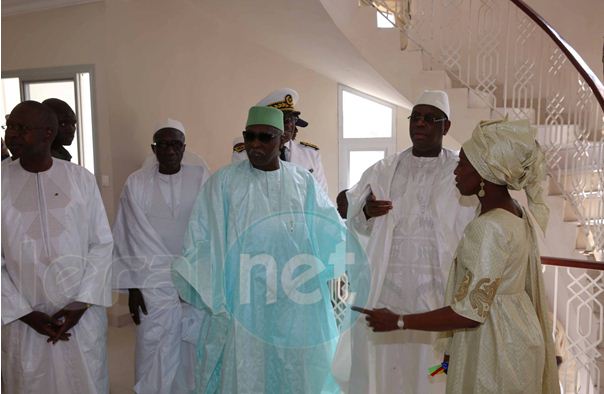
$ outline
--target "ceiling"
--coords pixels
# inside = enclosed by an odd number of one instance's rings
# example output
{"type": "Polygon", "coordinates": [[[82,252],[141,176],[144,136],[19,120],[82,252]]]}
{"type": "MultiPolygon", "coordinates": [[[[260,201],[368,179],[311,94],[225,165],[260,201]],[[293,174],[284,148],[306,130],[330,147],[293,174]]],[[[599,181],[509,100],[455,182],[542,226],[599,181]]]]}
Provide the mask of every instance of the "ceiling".
{"type": "MultiPolygon", "coordinates": [[[[237,25],[246,31],[245,39],[252,41],[289,59],[334,80],[405,108],[410,107],[410,103],[366,61],[335,24],[319,0],[180,0],[187,2],[197,3],[207,15],[213,16],[215,21],[229,25],[237,25]]],[[[106,0],[2,0],[2,16],[21,14],[106,0]]],[[[145,1],[139,1],[141,7],[145,5],[145,1]]]]}
{"type": "Polygon", "coordinates": [[[2,0],[1,4],[2,16],[6,16],[51,9],[88,3],[96,2],[105,0],[2,0]]]}
{"type": "MultiPolygon", "coordinates": [[[[214,15],[217,20],[222,20],[229,24],[234,24],[246,30],[246,38],[291,60],[336,81],[405,108],[411,108],[411,103],[371,66],[336,25],[319,0],[223,0],[219,1],[209,0],[192,0],[201,3],[205,12],[214,15]]],[[[356,3],[357,0],[348,0],[356,3]]]]}

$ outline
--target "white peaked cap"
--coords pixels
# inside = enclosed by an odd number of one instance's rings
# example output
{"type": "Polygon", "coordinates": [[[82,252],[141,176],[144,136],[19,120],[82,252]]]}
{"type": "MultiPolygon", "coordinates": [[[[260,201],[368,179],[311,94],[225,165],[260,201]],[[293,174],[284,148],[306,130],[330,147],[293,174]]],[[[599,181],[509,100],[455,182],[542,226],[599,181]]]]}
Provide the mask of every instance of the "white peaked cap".
{"type": "Polygon", "coordinates": [[[282,88],[274,91],[259,101],[255,106],[270,106],[278,109],[285,110],[295,110],[294,108],[299,100],[299,96],[298,92],[292,89],[288,88],[282,88]]]}
{"type": "Polygon", "coordinates": [[[450,113],[450,109],[448,97],[447,93],[443,91],[439,90],[425,90],[416,101],[414,105],[429,105],[435,107],[439,109],[446,114],[447,118],[451,119],[450,113]]]}
{"type": "Polygon", "coordinates": [[[154,133],[162,129],[167,128],[175,129],[180,131],[184,134],[186,135],[185,129],[183,124],[180,121],[169,118],[168,119],[157,123],[154,129],[154,133]]]}

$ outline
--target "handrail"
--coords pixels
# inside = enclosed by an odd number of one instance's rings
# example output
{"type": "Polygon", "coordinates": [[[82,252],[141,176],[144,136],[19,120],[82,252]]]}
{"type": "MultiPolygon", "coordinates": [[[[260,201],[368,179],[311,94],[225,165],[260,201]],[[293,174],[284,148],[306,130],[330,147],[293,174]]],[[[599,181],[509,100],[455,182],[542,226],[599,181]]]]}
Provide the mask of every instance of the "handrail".
{"type": "Polygon", "coordinates": [[[510,0],[547,33],[556,44],[560,48],[575,67],[579,73],[591,88],[602,109],[604,110],[604,85],[583,59],[572,46],[568,44],[550,24],[546,21],[541,16],[522,0],[510,0]]]}
{"type": "Polygon", "coordinates": [[[592,262],[586,260],[572,259],[566,259],[553,257],[541,256],[541,263],[545,265],[557,266],[564,267],[575,268],[579,268],[604,271],[604,263],[592,262]]]}

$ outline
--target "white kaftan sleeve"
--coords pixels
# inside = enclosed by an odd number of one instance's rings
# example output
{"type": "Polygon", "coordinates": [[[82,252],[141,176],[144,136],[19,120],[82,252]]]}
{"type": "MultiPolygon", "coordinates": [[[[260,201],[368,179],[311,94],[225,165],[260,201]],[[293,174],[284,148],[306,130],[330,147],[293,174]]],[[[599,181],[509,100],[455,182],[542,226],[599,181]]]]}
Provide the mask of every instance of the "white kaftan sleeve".
{"type": "Polygon", "coordinates": [[[88,237],[88,253],[84,261],[85,269],[80,288],[76,301],[108,307],[112,305],[111,288],[111,277],[113,242],[111,231],[108,222],[104,206],[95,180],[93,174],[87,174],[91,177],[86,181],[90,182],[87,192],[87,196],[89,196],[88,237]]]}
{"type": "Polygon", "coordinates": [[[375,218],[371,218],[367,220],[363,211],[366,199],[371,194],[371,186],[366,180],[366,175],[368,171],[366,171],[360,181],[345,193],[348,201],[347,224],[352,231],[365,236],[369,236],[372,231],[375,218]]]}
{"type": "Polygon", "coordinates": [[[2,272],[1,287],[2,288],[1,295],[2,299],[1,304],[1,310],[2,324],[5,325],[14,321],[28,314],[33,311],[27,300],[20,294],[9,275],[5,266],[4,257],[2,256],[1,268],[2,272]]]}

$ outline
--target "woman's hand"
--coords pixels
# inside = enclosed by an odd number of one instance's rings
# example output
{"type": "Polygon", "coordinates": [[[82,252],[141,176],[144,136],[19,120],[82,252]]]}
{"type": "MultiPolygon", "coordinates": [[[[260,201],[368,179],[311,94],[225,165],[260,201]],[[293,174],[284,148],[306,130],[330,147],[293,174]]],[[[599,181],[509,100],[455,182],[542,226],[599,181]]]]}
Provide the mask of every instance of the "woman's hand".
{"type": "Polygon", "coordinates": [[[387,308],[380,308],[366,311],[366,320],[374,332],[385,332],[392,331],[400,329],[398,325],[398,321],[400,316],[391,311],[387,308]]]}

